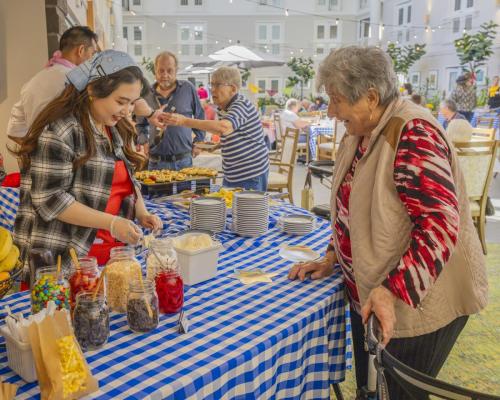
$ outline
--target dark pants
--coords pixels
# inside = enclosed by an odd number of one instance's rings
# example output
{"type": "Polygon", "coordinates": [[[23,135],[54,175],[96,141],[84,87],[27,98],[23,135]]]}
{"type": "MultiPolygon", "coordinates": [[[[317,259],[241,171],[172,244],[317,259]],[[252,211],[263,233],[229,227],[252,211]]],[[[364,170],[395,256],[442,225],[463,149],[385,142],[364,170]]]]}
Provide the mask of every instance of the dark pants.
{"type": "Polygon", "coordinates": [[[474,114],[474,112],[470,111],[460,111],[459,109],[458,113],[462,114],[467,120],[469,122],[471,122],[474,114]]]}
{"type": "MultiPolygon", "coordinates": [[[[436,377],[444,363],[463,328],[468,320],[468,316],[464,316],[456,319],[446,326],[428,334],[407,338],[391,339],[386,348],[388,352],[401,362],[429,376],[436,377]]],[[[356,380],[358,389],[367,385],[368,375],[368,353],[364,348],[364,337],[365,333],[362,321],[361,316],[351,308],[351,317],[356,380]]],[[[409,398],[405,391],[386,373],[390,399],[393,400],[405,399],[409,398]]],[[[428,400],[428,396],[421,396],[414,399],[428,400]]]]}
{"type": "Polygon", "coordinates": [[[266,172],[256,177],[241,181],[233,182],[228,182],[225,178],[223,181],[223,186],[225,187],[242,188],[246,190],[267,191],[267,187],[269,171],[266,172]]]}

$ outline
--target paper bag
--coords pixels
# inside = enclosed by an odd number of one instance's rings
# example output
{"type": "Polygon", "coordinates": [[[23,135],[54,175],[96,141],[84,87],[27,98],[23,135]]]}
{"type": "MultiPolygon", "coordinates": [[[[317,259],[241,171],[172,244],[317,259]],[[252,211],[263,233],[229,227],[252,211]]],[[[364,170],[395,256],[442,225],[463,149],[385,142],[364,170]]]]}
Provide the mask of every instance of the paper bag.
{"type": "Polygon", "coordinates": [[[29,336],[36,368],[42,399],[53,400],[62,400],[77,399],[98,389],[97,380],[92,376],[79,345],[75,337],[69,321],[69,313],[65,310],[58,310],[51,316],[47,316],[39,323],[32,323],[29,329],[29,336]]]}
{"type": "Polygon", "coordinates": [[[301,207],[307,210],[311,210],[313,208],[314,204],[314,196],[312,188],[311,175],[308,171],[304,187],[301,192],[301,207]]]}

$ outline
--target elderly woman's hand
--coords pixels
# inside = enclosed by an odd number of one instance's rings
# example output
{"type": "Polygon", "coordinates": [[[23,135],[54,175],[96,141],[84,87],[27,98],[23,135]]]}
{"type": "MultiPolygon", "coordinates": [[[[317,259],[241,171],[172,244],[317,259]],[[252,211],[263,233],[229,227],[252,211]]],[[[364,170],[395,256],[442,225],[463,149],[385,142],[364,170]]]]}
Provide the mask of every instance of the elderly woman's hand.
{"type": "Polygon", "coordinates": [[[367,300],[363,306],[361,311],[361,315],[364,323],[366,324],[371,313],[373,312],[379,320],[382,331],[382,345],[387,345],[393,335],[394,327],[396,321],[395,310],[395,305],[396,297],[387,288],[380,286],[370,292],[367,300]]]}
{"type": "Polygon", "coordinates": [[[174,113],[164,113],[162,119],[162,120],[166,125],[170,125],[181,126],[185,125],[186,123],[187,118],[184,116],[180,114],[174,113]]]}
{"type": "Polygon", "coordinates": [[[310,274],[310,279],[319,279],[330,276],[333,272],[334,268],[334,263],[327,259],[325,259],[318,261],[314,261],[303,263],[298,263],[294,265],[290,270],[288,275],[289,279],[293,280],[298,279],[304,281],[307,275],[310,274]]]}

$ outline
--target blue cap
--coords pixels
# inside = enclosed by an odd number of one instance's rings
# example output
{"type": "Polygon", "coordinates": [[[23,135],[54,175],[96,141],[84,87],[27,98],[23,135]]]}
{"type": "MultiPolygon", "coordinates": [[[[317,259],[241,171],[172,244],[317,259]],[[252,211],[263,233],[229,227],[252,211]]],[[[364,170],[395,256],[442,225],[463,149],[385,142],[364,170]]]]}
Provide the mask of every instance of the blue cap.
{"type": "Polygon", "coordinates": [[[67,79],[80,93],[86,88],[88,84],[96,80],[121,70],[125,68],[133,66],[138,67],[135,61],[127,53],[114,50],[106,50],[95,54],[92,58],[77,66],[67,73],[66,76],[67,79]]]}

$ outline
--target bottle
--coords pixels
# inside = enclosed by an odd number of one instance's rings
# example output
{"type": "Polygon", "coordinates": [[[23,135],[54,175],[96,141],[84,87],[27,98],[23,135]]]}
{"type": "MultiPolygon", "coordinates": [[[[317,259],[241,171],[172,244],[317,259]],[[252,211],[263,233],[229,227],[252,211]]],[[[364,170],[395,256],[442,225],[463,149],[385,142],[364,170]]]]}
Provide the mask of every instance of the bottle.
{"type": "Polygon", "coordinates": [[[75,335],[79,343],[83,350],[94,350],[103,346],[108,340],[110,334],[109,315],[109,310],[106,302],[104,293],[100,292],[94,297],[94,291],[80,291],[76,297],[76,301],[72,319],[75,335]]]}
{"type": "MultiPolygon", "coordinates": [[[[76,298],[79,292],[93,292],[97,285],[100,274],[98,267],[97,260],[95,257],[83,257],[79,259],[79,269],[75,268],[69,280],[71,292],[70,303],[72,310],[75,306],[76,298]]],[[[101,285],[100,291],[104,294],[104,285],[101,285]]]]}
{"type": "Polygon", "coordinates": [[[108,306],[113,311],[124,314],[127,310],[127,299],[131,280],[139,278],[142,274],[141,266],[135,256],[134,247],[116,247],[111,249],[110,258],[106,266],[106,290],[108,306]]]}
{"type": "Polygon", "coordinates": [[[58,309],[70,309],[69,301],[70,295],[70,288],[68,280],[61,275],[57,276],[57,266],[49,266],[36,269],[36,279],[31,290],[31,295],[32,313],[35,314],[47,307],[47,303],[52,300],[54,301],[58,309]]]}
{"type": "Polygon", "coordinates": [[[127,318],[128,324],[131,330],[137,333],[143,333],[148,332],[156,328],[159,322],[158,299],[155,290],[154,282],[150,280],[144,280],[138,279],[130,282],[130,287],[128,295],[127,308],[127,318]]]}

